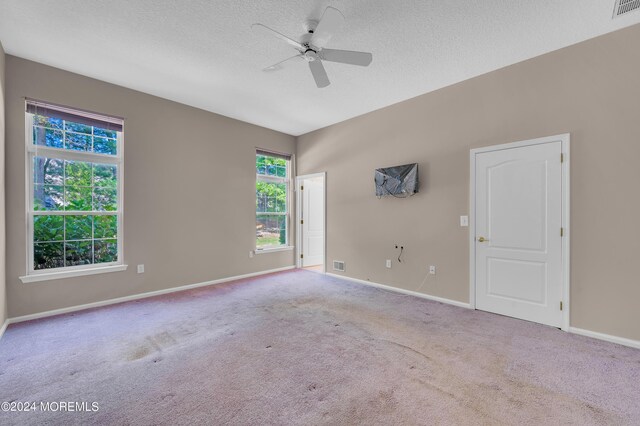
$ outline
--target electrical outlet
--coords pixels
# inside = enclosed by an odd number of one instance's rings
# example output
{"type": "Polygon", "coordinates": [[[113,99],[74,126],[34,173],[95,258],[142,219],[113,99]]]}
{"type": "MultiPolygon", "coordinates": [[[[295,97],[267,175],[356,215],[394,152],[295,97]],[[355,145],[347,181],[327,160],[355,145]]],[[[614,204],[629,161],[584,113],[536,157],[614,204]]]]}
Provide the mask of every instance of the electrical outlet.
{"type": "Polygon", "coordinates": [[[430,266],[429,267],[429,274],[434,275],[436,274],[436,266],[432,265],[430,266]]]}
{"type": "Polygon", "coordinates": [[[144,268],[144,264],[139,264],[141,265],[137,265],[137,273],[139,273],[140,274],[145,272],[144,268]]]}
{"type": "Polygon", "coordinates": [[[469,225],[469,217],[465,215],[461,216],[460,217],[460,226],[463,227],[468,227],[469,225]]]}
{"type": "Polygon", "coordinates": [[[387,259],[386,262],[386,268],[390,268],[392,267],[392,263],[390,259],[387,259]]]}

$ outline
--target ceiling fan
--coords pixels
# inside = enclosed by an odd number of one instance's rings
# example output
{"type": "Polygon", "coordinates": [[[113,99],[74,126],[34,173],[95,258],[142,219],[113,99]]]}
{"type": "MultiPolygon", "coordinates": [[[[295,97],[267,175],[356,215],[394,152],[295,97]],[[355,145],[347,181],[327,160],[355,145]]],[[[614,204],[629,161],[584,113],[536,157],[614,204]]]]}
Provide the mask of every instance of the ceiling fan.
{"type": "Polygon", "coordinates": [[[327,7],[324,12],[320,21],[307,21],[306,26],[307,32],[302,36],[300,41],[292,39],[260,23],[253,24],[252,28],[255,32],[276,37],[292,46],[297,50],[298,54],[263,69],[263,71],[274,71],[280,69],[287,63],[304,60],[308,62],[309,68],[318,88],[329,86],[330,82],[322,61],[327,61],[362,66],[368,66],[372,61],[372,54],[364,52],[330,49],[325,48],[334,33],[340,30],[344,23],[344,17],[340,11],[332,7],[327,7]]]}

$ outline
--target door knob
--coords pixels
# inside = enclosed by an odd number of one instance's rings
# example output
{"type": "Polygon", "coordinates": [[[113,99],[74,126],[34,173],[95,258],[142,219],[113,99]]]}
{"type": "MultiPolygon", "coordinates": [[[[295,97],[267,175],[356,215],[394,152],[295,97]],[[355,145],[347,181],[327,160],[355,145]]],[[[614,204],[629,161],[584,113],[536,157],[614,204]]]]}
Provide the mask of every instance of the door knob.
{"type": "Polygon", "coordinates": [[[490,241],[488,240],[481,236],[482,237],[478,237],[477,241],[483,243],[481,242],[486,242],[490,241]]]}

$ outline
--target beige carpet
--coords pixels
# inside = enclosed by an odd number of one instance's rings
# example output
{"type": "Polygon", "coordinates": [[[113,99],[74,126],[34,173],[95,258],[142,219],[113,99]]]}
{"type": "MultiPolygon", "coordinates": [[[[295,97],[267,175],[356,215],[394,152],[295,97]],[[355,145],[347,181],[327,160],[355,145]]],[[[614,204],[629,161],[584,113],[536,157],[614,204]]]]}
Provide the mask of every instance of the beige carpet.
{"type": "Polygon", "coordinates": [[[640,424],[640,351],[561,332],[556,329],[477,311],[472,311],[353,284],[308,271],[292,271],[10,326],[0,343],[0,401],[98,403],[98,411],[64,412],[0,412],[0,424],[135,424],[223,424],[244,425],[267,424],[428,424],[576,424],[640,424]]]}

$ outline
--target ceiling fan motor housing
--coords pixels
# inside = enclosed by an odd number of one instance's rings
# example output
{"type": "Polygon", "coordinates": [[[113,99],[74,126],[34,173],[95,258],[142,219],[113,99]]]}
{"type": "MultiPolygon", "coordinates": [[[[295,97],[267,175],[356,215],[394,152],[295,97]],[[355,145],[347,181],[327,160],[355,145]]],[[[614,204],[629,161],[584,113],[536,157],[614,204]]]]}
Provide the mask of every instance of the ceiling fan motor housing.
{"type": "Polygon", "coordinates": [[[319,57],[316,51],[310,48],[307,48],[303,55],[305,60],[309,62],[316,61],[314,60],[319,60],[319,57]]]}

